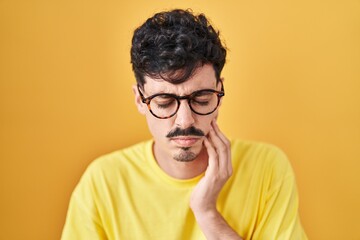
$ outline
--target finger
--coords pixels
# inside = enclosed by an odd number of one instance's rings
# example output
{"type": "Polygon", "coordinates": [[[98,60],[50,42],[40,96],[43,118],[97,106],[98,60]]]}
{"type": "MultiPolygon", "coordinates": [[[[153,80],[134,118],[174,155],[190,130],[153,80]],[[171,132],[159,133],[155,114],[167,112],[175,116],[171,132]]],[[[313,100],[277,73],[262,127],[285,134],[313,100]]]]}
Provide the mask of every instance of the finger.
{"type": "Polygon", "coordinates": [[[231,153],[231,144],[227,137],[220,131],[219,127],[216,122],[215,119],[212,123],[212,125],[216,134],[221,139],[225,146],[227,153],[227,157],[226,166],[228,173],[232,174],[232,170],[231,153]]]}
{"type": "Polygon", "coordinates": [[[227,137],[223,134],[219,128],[219,127],[216,121],[214,121],[216,120],[212,121],[212,125],[216,133],[219,137],[226,145],[230,146],[230,142],[227,137]]]}
{"type": "Polygon", "coordinates": [[[208,156],[208,167],[206,171],[207,172],[211,175],[215,174],[217,172],[219,167],[218,162],[218,156],[215,149],[214,148],[212,144],[208,139],[209,138],[205,137],[204,142],[204,144],[207,150],[208,156]]]}
{"type": "Polygon", "coordinates": [[[226,145],[218,135],[215,131],[213,127],[211,127],[209,135],[215,149],[219,157],[219,169],[222,174],[220,175],[224,176],[223,172],[224,173],[226,173],[228,172],[229,152],[226,145]]]}

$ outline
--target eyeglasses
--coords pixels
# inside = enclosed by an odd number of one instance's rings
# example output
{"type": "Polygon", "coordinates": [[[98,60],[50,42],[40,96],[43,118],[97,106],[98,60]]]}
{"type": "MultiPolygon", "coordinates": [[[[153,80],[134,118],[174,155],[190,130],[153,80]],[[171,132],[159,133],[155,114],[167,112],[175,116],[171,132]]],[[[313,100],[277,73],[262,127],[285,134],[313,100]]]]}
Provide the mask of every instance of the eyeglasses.
{"type": "Polygon", "coordinates": [[[174,94],[162,93],[156,94],[145,98],[143,94],[140,90],[140,85],[137,86],[143,103],[147,104],[148,108],[152,115],[160,119],[166,119],[174,116],[177,112],[180,106],[180,100],[187,99],[190,109],[195,113],[199,115],[208,115],[214,112],[218,107],[221,99],[225,94],[223,84],[220,80],[221,84],[221,91],[210,89],[205,89],[199,90],[194,92],[189,95],[182,96],[178,96],[174,94]]]}

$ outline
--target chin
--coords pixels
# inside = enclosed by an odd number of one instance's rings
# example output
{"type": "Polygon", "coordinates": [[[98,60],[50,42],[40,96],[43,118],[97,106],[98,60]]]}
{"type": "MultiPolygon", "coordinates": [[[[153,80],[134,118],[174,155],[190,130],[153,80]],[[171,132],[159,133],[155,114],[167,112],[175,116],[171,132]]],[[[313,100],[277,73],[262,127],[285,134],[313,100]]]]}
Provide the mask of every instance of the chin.
{"type": "Polygon", "coordinates": [[[173,157],[173,159],[179,162],[191,162],[195,160],[197,158],[198,154],[196,154],[193,152],[189,150],[181,150],[180,152],[176,153],[173,157]]]}
{"type": "Polygon", "coordinates": [[[195,160],[200,155],[202,148],[199,149],[199,146],[193,146],[191,147],[182,147],[173,155],[173,159],[180,162],[191,162],[195,160]]]}

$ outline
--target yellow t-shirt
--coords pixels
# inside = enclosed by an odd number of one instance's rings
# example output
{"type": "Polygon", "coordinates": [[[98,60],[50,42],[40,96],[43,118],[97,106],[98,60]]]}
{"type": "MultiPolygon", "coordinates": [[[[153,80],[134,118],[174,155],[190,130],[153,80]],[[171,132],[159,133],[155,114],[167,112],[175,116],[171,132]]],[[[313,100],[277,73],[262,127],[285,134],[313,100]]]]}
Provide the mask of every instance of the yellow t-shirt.
{"type": "MultiPolygon", "coordinates": [[[[205,238],[197,223],[189,206],[189,199],[193,188],[203,175],[187,180],[181,180],[170,177],[158,166],[152,152],[153,141],[149,140],[130,147],[101,157],[93,162],[85,172],[72,195],[62,236],[62,240],[74,239],[145,240],[149,239],[160,240],[200,240],[205,238]]],[[[231,145],[233,168],[233,174],[220,193],[217,204],[218,210],[231,227],[241,236],[245,239],[307,239],[300,223],[298,211],[298,199],[294,175],[291,167],[285,155],[276,147],[267,144],[234,140],[231,145]]]]}

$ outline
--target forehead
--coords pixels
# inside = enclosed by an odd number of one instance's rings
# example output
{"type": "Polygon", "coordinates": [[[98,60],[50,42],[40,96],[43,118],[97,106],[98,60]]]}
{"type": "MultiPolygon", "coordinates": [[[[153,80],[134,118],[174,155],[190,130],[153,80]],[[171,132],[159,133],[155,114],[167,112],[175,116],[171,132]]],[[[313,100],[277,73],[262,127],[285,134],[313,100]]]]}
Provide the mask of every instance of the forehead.
{"type": "Polygon", "coordinates": [[[145,82],[144,89],[147,95],[151,95],[159,93],[170,93],[178,95],[185,95],[190,94],[195,91],[203,89],[215,89],[216,85],[216,79],[215,72],[211,64],[207,64],[200,67],[195,71],[194,75],[184,82],[175,85],[162,79],[154,79],[145,75],[145,82]]]}

